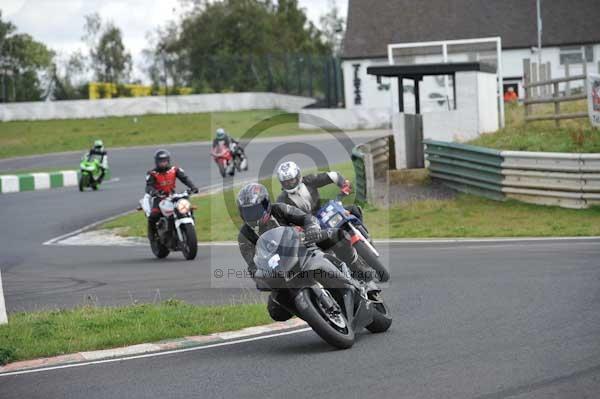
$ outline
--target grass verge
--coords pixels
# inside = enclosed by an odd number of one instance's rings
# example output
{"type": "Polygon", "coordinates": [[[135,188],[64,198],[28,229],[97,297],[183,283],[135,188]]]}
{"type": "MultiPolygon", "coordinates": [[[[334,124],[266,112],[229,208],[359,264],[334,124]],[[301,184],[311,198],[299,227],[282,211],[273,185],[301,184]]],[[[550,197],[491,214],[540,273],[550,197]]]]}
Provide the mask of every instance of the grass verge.
{"type": "Polygon", "coordinates": [[[195,306],[176,300],[170,300],[154,305],[146,304],[121,307],[101,307],[87,306],[74,309],[10,314],[9,324],[0,326],[0,365],[14,361],[86,351],[104,349],[194,335],[203,335],[264,324],[271,322],[264,304],[252,304],[221,306],[195,306]]]}
{"type": "Polygon", "coordinates": [[[465,194],[459,194],[452,200],[428,200],[408,203],[387,209],[366,209],[365,216],[367,225],[376,238],[388,238],[382,234],[389,234],[389,238],[502,237],[542,237],[575,236],[600,236],[600,207],[578,210],[522,203],[512,200],[500,202],[465,194]]]}
{"type": "MultiPolygon", "coordinates": [[[[211,140],[216,127],[223,127],[234,136],[239,137],[255,124],[265,119],[286,112],[279,110],[256,110],[251,111],[186,114],[144,115],[133,117],[113,117],[90,119],[82,119],[0,122],[0,158],[76,150],[84,150],[89,148],[95,139],[101,138],[108,149],[114,147],[211,140]]],[[[299,129],[297,114],[289,114],[289,122],[269,129],[262,133],[260,137],[282,136],[308,133],[299,129]]]]}
{"type": "MultiPolygon", "coordinates": [[[[382,239],[389,238],[434,238],[457,237],[516,237],[595,236],[600,235],[600,207],[578,210],[521,203],[513,200],[500,202],[465,194],[459,194],[454,199],[442,200],[426,200],[401,204],[387,209],[380,209],[367,205],[364,210],[365,221],[373,237],[382,239]]],[[[236,240],[240,223],[235,204],[231,203],[237,191],[230,191],[193,199],[199,209],[196,213],[196,224],[199,241],[229,241],[236,240]],[[227,202],[230,202],[233,218],[228,215],[227,202]]],[[[119,235],[146,237],[146,221],[144,215],[139,212],[119,218],[105,224],[99,228],[117,229],[119,235]]],[[[354,175],[351,163],[336,165],[332,168],[353,179],[354,175]]],[[[322,198],[334,198],[338,189],[332,185],[321,190],[322,198]]],[[[274,178],[261,181],[273,192],[279,193],[279,184],[274,178]]],[[[354,199],[350,197],[345,202],[350,202],[354,199]]]]}
{"type": "MultiPolygon", "coordinates": [[[[524,106],[517,104],[506,104],[505,115],[506,127],[497,132],[483,135],[469,142],[471,144],[503,150],[556,152],[585,153],[600,153],[600,129],[592,128],[588,119],[582,118],[561,121],[561,126],[557,128],[553,121],[543,121],[524,123],[524,106]]],[[[561,103],[561,113],[587,112],[587,103],[583,101],[561,103]]],[[[544,105],[534,105],[534,114],[539,115],[551,113],[554,105],[544,105]]]]}

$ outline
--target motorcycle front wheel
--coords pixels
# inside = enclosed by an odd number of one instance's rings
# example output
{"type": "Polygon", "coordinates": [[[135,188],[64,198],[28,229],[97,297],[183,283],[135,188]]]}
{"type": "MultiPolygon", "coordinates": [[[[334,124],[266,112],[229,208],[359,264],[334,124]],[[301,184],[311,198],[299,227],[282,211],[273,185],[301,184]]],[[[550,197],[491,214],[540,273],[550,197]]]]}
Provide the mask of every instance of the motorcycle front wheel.
{"type": "Polygon", "coordinates": [[[182,234],[184,240],[182,250],[182,252],[186,260],[192,260],[196,258],[198,248],[196,232],[193,224],[184,224],[180,226],[182,234]]]}
{"type": "Polygon", "coordinates": [[[337,348],[346,349],[353,346],[355,334],[353,329],[348,323],[346,318],[343,313],[326,309],[323,306],[313,290],[309,288],[305,288],[298,293],[295,299],[295,305],[300,317],[307,322],[312,329],[327,343],[337,348]]]}
{"type": "Polygon", "coordinates": [[[222,177],[225,178],[226,176],[226,168],[224,164],[219,162],[218,165],[219,171],[222,177]]]}
{"type": "Polygon", "coordinates": [[[377,277],[380,282],[386,282],[390,279],[390,274],[388,268],[382,264],[378,256],[374,254],[364,241],[360,241],[354,244],[354,246],[358,254],[376,273],[377,277]]]}
{"type": "Polygon", "coordinates": [[[80,193],[81,192],[83,192],[85,187],[87,186],[87,182],[88,178],[87,177],[87,173],[83,172],[81,172],[79,178],[78,185],[80,193]]]}

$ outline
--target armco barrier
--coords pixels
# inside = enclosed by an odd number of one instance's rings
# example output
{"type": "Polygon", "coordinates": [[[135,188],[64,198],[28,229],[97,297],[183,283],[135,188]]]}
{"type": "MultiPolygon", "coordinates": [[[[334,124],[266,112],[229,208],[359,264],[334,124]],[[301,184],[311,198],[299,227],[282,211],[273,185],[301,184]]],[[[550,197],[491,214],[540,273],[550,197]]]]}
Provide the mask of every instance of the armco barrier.
{"type": "Polygon", "coordinates": [[[580,154],[504,151],[462,144],[425,140],[427,158],[431,177],[441,180],[445,184],[457,190],[499,200],[512,198],[525,202],[548,205],[556,205],[568,208],[586,208],[591,205],[600,203],[600,154],[580,154]]]}
{"type": "MultiPolygon", "coordinates": [[[[25,191],[41,190],[46,189],[73,186],[78,186],[78,172],[74,170],[70,171],[64,171],[45,173],[36,173],[16,175],[4,175],[0,176],[0,193],[11,193],[25,191]]],[[[110,178],[107,173],[106,179],[110,178]]]]}
{"type": "Polygon", "coordinates": [[[387,172],[391,169],[395,169],[395,159],[394,140],[393,136],[384,136],[356,146],[353,150],[352,155],[352,159],[355,171],[356,199],[361,202],[373,202],[375,179],[387,179],[387,172]]]}

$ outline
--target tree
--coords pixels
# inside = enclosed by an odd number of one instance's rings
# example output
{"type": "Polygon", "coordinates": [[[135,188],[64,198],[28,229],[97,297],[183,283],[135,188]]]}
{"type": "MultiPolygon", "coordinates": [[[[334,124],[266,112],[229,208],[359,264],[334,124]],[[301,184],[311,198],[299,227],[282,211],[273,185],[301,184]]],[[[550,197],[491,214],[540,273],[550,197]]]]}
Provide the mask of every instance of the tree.
{"type": "Polygon", "coordinates": [[[52,98],[57,100],[80,99],[85,99],[89,97],[88,88],[88,84],[84,75],[87,69],[87,61],[84,55],[79,51],[75,51],[66,59],[62,59],[55,57],[52,70],[53,74],[52,98]]]}
{"type": "Polygon", "coordinates": [[[305,56],[326,56],[331,54],[331,49],[323,39],[321,33],[308,19],[296,0],[226,0],[220,1],[188,0],[193,6],[192,11],[187,14],[176,28],[164,31],[152,48],[145,53],[154,59],[148,71],[154,81],[166,71],[170,79],[178,78],[180,84],[193,87],[197,91],[225,91],[270,90],[280,82],[288,79],[292,66],[288,59],[290,55],[298,60],[305,56]]]}
{"type": "Polygon", "coordinates": [[[33,39],[30,35],[23,33],[16,33],[17,27],[10,22],[2,20],[2,14],[0,10],[0,98],[3,102],[10,101],[33,101],[41,99],[45,91],[40,80],[50,67],[53,54],[44,44],[33,39]]]}
{"type": "Polygon", "coordinates": [[[345,31],[345,18],[340,14],[340,10],[335,0],[329,0],[329,11],[319,19],[324,38],[327,44],[332,50],[335,55],[340,55],[345,31]]]}
{"type": "Polygon", "coordinates": [[[132,59],[130,53],[126,51],[122,38],[122,31],[111,22],[105,23],[102,22],[100,17],[97,13],[85,16],[86,20],[84,26],[85,34],[83,38],[88,44],[90,48],[90,54],[91,66],[95,73],[97,80],[108,83],[119,84],[129,79],[132,65],[132,59]]]}

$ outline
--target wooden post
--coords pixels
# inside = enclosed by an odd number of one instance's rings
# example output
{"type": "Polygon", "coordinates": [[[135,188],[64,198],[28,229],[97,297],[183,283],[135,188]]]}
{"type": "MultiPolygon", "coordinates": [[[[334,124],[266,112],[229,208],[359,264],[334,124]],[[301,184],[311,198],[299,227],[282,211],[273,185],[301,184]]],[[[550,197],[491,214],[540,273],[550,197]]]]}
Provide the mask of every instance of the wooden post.
{"type": "MultiPolygon", "coordinates": [[[[531,65],[531,82],[534,83],[538,81],[539,81],[538,76],[539,69],[538,68],[537,62],[532,62],[531,65]]],[[[536,86],[531,88],[531,98],[538,97],[539,90],[539,86],[536,86]]]]}
{"type": "Polygon", "coordinates": [[[529,86],[530,82],[530,71],[531,73],[530,64],[530,59],[523,59],[523,74],[524,96],[524,101],[525,99],[524,110],[525,119],[527,122],[527,118],[529,115],[529,105],[527,104],[527,100],[531,99],[529,86]]]}
{"type": "MultiPolygon", "coordinates": [[[[566,83],[565,90],[565,94],[566,96],[570,96],[571,92],[570,87],[570,81],[567,81],[566,83]]],[[[567,62],[565,65],[565,77],[567,77],[567,79],[570,75],[570,64],[567,62]]]]}
{"type": "MultiPolygon", "coordinates": [[[[559,84],[560,83],[556,82],[552,85],[554,86],[554,91],[553,96],[555,101],[554,102],[554,112],[555,116],[559,116],[560,115],[560,111],[559,90],[559,84]]],[[[555,125],[556,127],[560,127],[560,121],[559,119],[555,119],[555,125]]]]}
{"type": "Polygon", "coordinates": [[[1,271],[0,274],[0,325],[5,324],[8,322],[5,303],[1,274],[1,271]]]}
{"type": "MultiPolygon", "coordinates": [[[[539,67],[539,73],[538,78],[539,76],[539,81],[543,81],[547,80],[546,77],[546,65],[544,64],[540,64],[539,67]]],[[[547,94],[547,90],[549,88],[545,85],[541,86],[539,86],[539,96],[544,98],[547,94]]]]}
{"type": "Polygon", "coordinates": [[[584,77],[583,82],[584,80],[583,89],[583,94],[586,94],[587,96],[587,62],[585,62],[585,58],[582,65],[582,68],[584,77]]]}
{"type": "MultiPolygon", "coordinates": [[[[551,80],[552,78],[551,66],[551,62],[549,60],[546,64],[546,80],[551,80]]],[[[552,93],[552,85],[547,85],[548,95],[551,95],[552,93]]]]}

